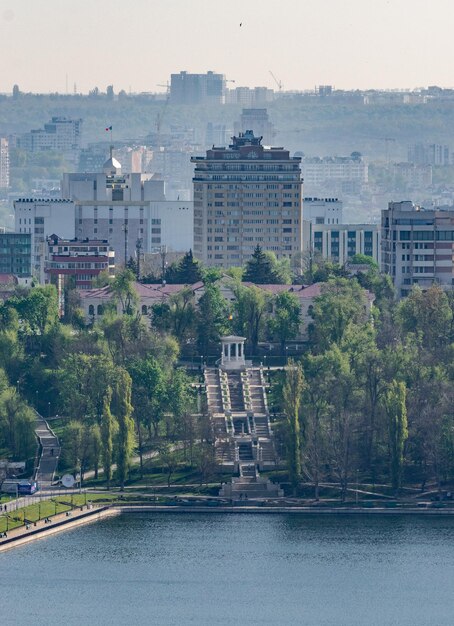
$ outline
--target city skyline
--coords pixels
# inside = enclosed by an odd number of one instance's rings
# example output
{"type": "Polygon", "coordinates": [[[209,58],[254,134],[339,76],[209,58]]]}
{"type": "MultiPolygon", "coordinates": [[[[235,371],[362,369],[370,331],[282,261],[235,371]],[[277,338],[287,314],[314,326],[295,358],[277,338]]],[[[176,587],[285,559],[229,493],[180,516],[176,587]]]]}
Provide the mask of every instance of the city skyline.
{"type": "Polygon", "coordinates": [[[85,93],[96,86],[103,90],[111,83],[116,90],[163,91],[171,73],[183,70],[202,73],[211,70],[226,74],[228,87],[262,85],[276,89],[280,81],[284,90],[308,90],[319,84],[331,84],[340,89],[395,88],[416,88],[433,84],[449,88],[453,83],[449,70],[450,48],[450,17],[454,11],[448,0],[437,0],[433,8],[424,0],[369,1],[349,0],[341,4],[331,0],[287,0],[283,6],[273,0],[250,0],[246,3],[234,0],[226,4],[218,1],[157,0],[152,3],[136,0],[133,11],[126,13],[120,0],[98,0],[94,6],[85,1],[75,5],[49,0],[39,5],[27,0],[18,5],[12,0],[4,0],[0,12],[0,49],[4,60],[0,92],[10,92],[14,83],[24,91],[72,93],[75,87],[85,93]],[[430,36],[430,46],[424,45],[430,36]]]}

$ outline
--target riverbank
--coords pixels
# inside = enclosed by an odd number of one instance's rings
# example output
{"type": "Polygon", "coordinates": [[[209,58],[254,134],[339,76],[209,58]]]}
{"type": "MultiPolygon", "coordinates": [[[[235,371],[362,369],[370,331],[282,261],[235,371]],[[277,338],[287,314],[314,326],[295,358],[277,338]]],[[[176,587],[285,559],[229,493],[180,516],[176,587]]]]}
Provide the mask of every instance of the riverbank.
{"type": "Polygon", "coordinates": [[[343,516],[347,515],[374,516],[454,516],[454,508],[388,508],[382,507],[368,508],[346,507],[275,506],[257,505],[240,503],[218,505],[158,504],[122,504],[117,502],[113,505],[82,507],[80,511],[73,511],[69,516],[65,513],[50,517],[48,523],[44,520],[28,525],[28,528],[22,526],[9,531],[6,538],[0,537],[0,553],[9,549],[43,538],[115,515],[142,513],[195,514],[271,514],[280,515],[284,514],[314,516],[320,515],[343,516]]]}
{"type": "Polygon", "coordinates": [[[83,507],[78,511],[72,511],[70,515],[64,513],[54,516],[48,518],[49,522],[43,519],[33,523],[13,529],[7,532],[5,537],[0,537],[0,553],[9,549],[14,548],[45,537],[89,523],[97,521],[113,515],[117,515],[121,513],[119,509],[108,506],[96,507],[83,507]]]}
{"type": "Polygon", "coordinates": [[[220,513],[275,514],[318,515],[395,515],[417,515],[454,516],[454,508],[450,509],[392,508],[321,507],[293,506],[289,507],[283,506],[269,506],[237,505],[212,506],[194,505],[163,505],[155,504],[133,505],[129,504],[121,505],[117,503],[114,508],[123,513],[157,512],[164,513],[220,513]]]}

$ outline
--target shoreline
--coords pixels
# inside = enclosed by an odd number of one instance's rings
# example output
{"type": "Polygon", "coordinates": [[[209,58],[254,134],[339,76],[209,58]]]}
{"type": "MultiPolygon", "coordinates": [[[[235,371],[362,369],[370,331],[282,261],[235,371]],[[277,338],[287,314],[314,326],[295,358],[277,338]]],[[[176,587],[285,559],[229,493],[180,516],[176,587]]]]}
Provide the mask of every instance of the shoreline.
{"type": "Polygon", "coordinates": [[[8,532],[8,538],[0,538],[0,553],[19,546],[83,525],[97,521],[112,516],[122,513],[115,508],[108,506],[101,507],[89,509],[67,517],[65,513],[49,518],[53,521],[49,524],[45,524],[44,519],[36,523],[40,525],[34,526],[27,530],[23,525],[8,532]]]}
{"type": "Polygon", "coordinates": [[[40,521],[41,526],[27,530],[23,527],[11,530],[6,539],[0,539],[0,553],[55,534],[117,515],[142,513],[187,514],[271,514],[276,515],[283,514],[313,516],[318,515],[354,515],[377,516],[454,516],[454,509],[424,509],[418,508],[398,509],[376,508],[370,509],[330,507],[319,508],[313,507],[294,507],[276,506],[272,507],[247,505],[208,506],[159,505],[116,505],[104,506],[83,511],[76,516],[67,517],[64,513],[54,517],[51,525],[45,525],[44,520],[40,521]]]}

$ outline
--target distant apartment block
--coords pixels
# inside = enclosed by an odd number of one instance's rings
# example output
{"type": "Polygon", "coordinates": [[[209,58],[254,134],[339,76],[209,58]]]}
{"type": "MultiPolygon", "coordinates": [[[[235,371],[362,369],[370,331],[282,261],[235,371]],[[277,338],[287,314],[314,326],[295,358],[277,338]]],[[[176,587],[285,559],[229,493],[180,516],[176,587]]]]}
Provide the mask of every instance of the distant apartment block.
{"type": "Polygon", "coordinates": [[[18,148],[32,152],[36,152],[51,151],[76,154],[79,150],[81,145],[82,125],[82,119],[71,119],[64,117],[52,117],[51,121],[44,125],[43,129],[32,130],[18,138],[18,148]]]}
{"type": "Polygon", "coordinates": [[[192,74],[182,70],[179,74],[171,74],[170,95],[170,102],[173,104],[193,105],[200,104],[221,104],[224,102],[225,82],[225,76],[209,71],[204,74],[192,74]]]}
{"type": "Polygon", "coordinates": [[[408,187],[414,189],[421,189],[425,190],[432,185],[433,177],[432,165],[418,165],[411,163],[401,162],[403,163],[397,163],[393,165],[393,174],[395,179],[395,183],[404,183],[408,187]]]}
{"type": "Polygon", "coordinates": [[[214,147],[206,152],[206,156],[190,159],[195,166],[194,175],[194,254],[206,264],[219,267],[240,266],[250,257],[257,245],[276,254],[278,258],[290,257],[302,251],[302,182],[299,156],[291,158],[288,151],[281,147],[267,148],[261,145],[261,139],[249,130],[232,139],[232,143],[228,148],[214,147]]]}
{"type": "Polygon", "coordinates": [[[247,108],[242,110],[242,111],[239,121],[235,123],[234,128],[235,135],[237,136],[249,129],[253,130],[255,136],[262,136],[262,141],[264,145],[272,145],[275,134],[275,129],[269,118],[269,116],[266,108],[247,108]]]}
{"type": "Polygon", "coordinates": [[[333,188],[346,192],[358,190],[368,182],[368,164],[363,161],[361,157],[305,157],[302,161],[302,169],[305,186],[306,189],[333,188]]]}
{"type": "Polygon", "coordinates": [[[10,173],[9,150],[9,146],[8,139],[0,136],[0,189],[8,189],[10,185],[10,173]]]}
{"type": "Polygon", "coordinates": [[[413,285],[418,285],[424,289],[435,283],[446,289],[452,289],[454,285],[454,207],[427,209],[419,207],[408,201],[390,202],[387,210],[382,210],[382,271],[390,275],[400,297],[407,296],[413,285]]]}
{"type": "Polygon", "coordinates": [[[346,264],[355,254],[362,254],[371,258],[380,266],[381,248],[380,242],[381,236],[380,226],[372,224],[318,224],[304,220],[303,226],[304,238],[304,249],[306,253],[318,254],[323,257],[341,265],[346,264]]]}
{"type": "Polygon", "coordinates": [[[451,164],[451,153],[448,145],[416,143],[408,147],[408,162],[420,165],[447,166],[451,164]]]}
{"type": "Polygon", "coordinates": [[[275,98],[274,90],[264,87],[257,87],[253,88],[245,87],[237,87],[233,89],[227,90],[225,98],[226,103],[240,105],[246,107],[251,107],[262,106],[273,101],[275,98]]]}
{"type": "Polygon", "coordinates": [[[303,200],[303,208],[304,220],[316,224],[343,224],[343,203],[337,198],[328,198],[306,197],[303,200]]]}
{"type": "Polygon", "coordinates": [[[0,274],[6,274],[13,275],[19,278],[27,277],[31,277],[31,234],[19,233],[0,233],[0,274]]]}

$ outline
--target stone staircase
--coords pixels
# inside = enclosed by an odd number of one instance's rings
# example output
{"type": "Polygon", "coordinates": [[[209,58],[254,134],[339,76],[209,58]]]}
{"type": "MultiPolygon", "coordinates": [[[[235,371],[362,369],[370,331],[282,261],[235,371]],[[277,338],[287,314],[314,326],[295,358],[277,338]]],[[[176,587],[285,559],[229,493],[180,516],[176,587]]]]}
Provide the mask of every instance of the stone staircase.
{"type": "Polygon", "coordinates": [[[276,468],[278,463],[267,405],[266,388],[262,370],[258,368],[248,368],[238,371],[226,370],[214,368],[206,368],[204,373],[208,404],[215,440],[215,456],[217,464],[225,470],[240,474],[232,479],[232,483],[223,486],[221,494],[237,500],[278,497],[280,493],[278,486],[259,476],[259,471],[276,468]]]}

